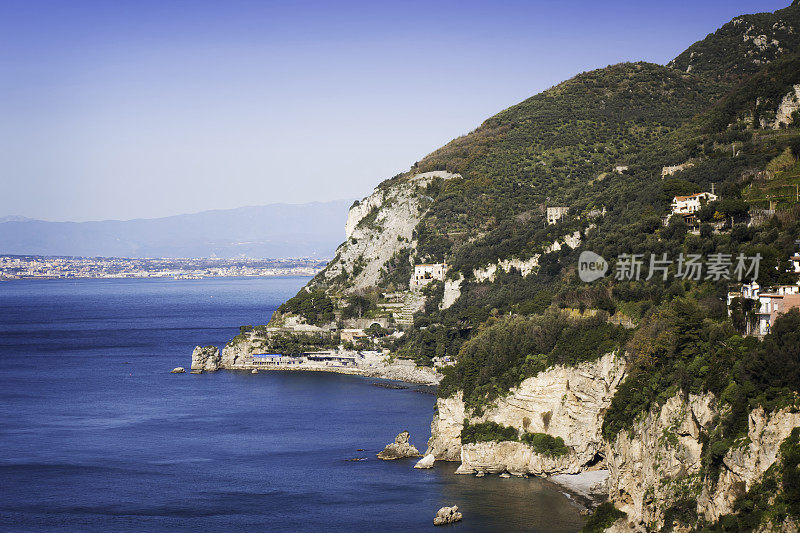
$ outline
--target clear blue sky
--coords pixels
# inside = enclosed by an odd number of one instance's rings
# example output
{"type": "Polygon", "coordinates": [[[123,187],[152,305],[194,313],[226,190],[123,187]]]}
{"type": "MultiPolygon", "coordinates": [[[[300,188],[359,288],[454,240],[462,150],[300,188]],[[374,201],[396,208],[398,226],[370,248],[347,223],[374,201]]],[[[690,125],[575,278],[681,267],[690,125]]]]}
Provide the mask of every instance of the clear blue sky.
{"type": "Polygon", "coordinates": [[[0,214],[59,220],[128,219],[279,202],[293,203],[365,196],[382,180],[402,171],[430,151],[471,130],[489,116],[582,71],[632,59],[664,63],[736,15],[785,8],[790,0],[624,1],[470,1],[336,2],[229,0],[209,1],[133,0],[73,1],[1,0],[0,15],[0,214]]]}

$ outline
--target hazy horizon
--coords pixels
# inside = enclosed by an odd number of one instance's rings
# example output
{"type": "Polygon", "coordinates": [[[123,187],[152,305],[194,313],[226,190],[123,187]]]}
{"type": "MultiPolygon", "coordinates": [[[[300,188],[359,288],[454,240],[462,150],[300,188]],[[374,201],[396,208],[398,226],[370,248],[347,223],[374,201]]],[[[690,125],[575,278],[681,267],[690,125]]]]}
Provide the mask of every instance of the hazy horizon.
{"type": "Polygon", "coordinates": [[[80,220],[54,220],[29,217],[12,214],[0,214],[0,223],[12,221],[30,221],[60,223],[80,223],[103,222],[130,222],[142,220],[149,220],[194,215],[222,211],[230,211],[250,209],[279,206],[307,206],[317,204],[331,204],[345,202],[352,202],[357,199],[352,198],[335,198],[328,200],[313,201],[303,202],[275,202],[257,205],[243,205],[238,207],[228,208],[213,208],[196,211],[177,213],[167,215],[151,217],[138,217],[126,219],[102,219],[80,220]],[[11,220],[13,219],[23,219],[21,220],[11,220]]]}
{"type": "Polygon", "coordinates": [[[5,1],[0,7],[0,137],[1,217],[13,215],[53,221],[132,220],[276,203],[295,204],[365,196],[381,181],[403,171],[431,151],[477,127],[486,118],[580,72],[624,61],[666,62],[737,15],[786,8],[790,0],[699,1],[688,4],[608,2],[403,2],[254,2],[235,0],[228,2],[195,2],[5,1]]]}

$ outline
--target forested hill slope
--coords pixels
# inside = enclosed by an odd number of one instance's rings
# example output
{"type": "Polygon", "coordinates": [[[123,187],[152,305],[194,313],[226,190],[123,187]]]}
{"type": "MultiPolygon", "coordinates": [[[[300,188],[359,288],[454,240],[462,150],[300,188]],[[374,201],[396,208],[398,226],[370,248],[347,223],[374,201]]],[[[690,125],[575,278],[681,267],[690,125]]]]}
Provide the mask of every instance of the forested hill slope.
{"type": "Polygon", "coordinates": [[[771,13],[762,13],[739,16],[702,40],[694,44],[669,63],[670,67],[729,83],[737,83],[743,76],[756,73],[765,65],[784,55],[800,49],[800,0],[795,0],[790,7],[771,13]]]}
{"type": "MultiPolygon", "coordinates": [[[[567,236],[593,238],[588,226],[598,226],[598,234],[652,235],[674,194],[686,194],[736,181],[731,162],[723,160],[724,147],[732,151],[753,136],[747,129],[773,125],[782,100],[793,84],[796,63],[782,63],[795,45],[788,41],[771,56],[781,66],[747,82],[754,51],[730,48],[734,42],[747,43],[754,23],[796,36],[793,24],[800,6],[796,4],[775,13],[739,17],[693,47],[696,56],[724,50],[731,63],[722,70],[682,67],[683,53],[674,61],[674,68],[645,63],[620,64],[585,73],[492,116],[472,132],[453,141],[414,164],[409,171],[381,183],[373,194],[351,208],[347,238],[326,270],[310,282],[309,289],[325,292],[331,306],[340,310],[349,305],[346,300],[356,293],[369,299],[375,313],[385,292],[407,291],[414,263],[448,262],[450,280],[464,279],[462,290],[449,293],[447,314],[468,313],[468,332],[448,333],[448,349],[436,348],[437,353],[451,353],[490,310],[516,310],[531,299],[554,296],[564,305],[575,298],[558,296],[558,291],[540,291],[570,270],[568,248],[551,249],[567,236]],[[479,286],[473,275],[503,261],[527,261],[536,267],[536,275],[504,288],[501,275],[488,286],[479,286]],[[554,226],[545,223],[547,206],[568,206],[570,215],[554,226]],[[662,179],[662,168],[688,164],[682,173],[662,179]],[[703,139],[711,129],[721,135],[703,139]],[[726,96],[727,91],[741,83],[745,84],[726,96]],[[730,84],[717,82],[723,76],[730,84]]],[[[424,319],[438,321],[439,303],[435,294],[424,319]]],[[[780,146],[772,145],[760,154],[762,168],[780,146]]],[[[421,357],[418,345],[406,353],[421,357]]]]}
{"type": "Polygon", "coordinates": [[[420,161],[416,171],[447,170],[464,178],[443,183],[426,217],[417,228],[417,256],[424,261],[447,261],[464,273],[488,261],[507,258],[510,254],[529,256],[540,250],[542,244],[553,240],[542,225],[544,204],[569,206],[573,215],[580,216],[614,203],[608,194],[625,166],[635,163],[635,155],[706,108],[719,94],[714,86],[697,77],[654,64],[635,63],[616,65],[583,74],[508,109],[489,119],[472,133],[453,141],[420,161]],[[463,240],[464,231],[473,238],[463,240]],[[528,221],[521,225],[519,216],[528,221]]]}

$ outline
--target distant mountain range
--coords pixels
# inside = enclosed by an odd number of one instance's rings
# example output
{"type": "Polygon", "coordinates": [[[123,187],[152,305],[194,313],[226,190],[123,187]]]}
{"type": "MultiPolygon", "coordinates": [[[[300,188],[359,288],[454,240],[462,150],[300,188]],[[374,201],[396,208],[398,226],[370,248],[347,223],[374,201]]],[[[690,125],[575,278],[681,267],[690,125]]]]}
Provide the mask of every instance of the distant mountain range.
{"type": "Polygon", "coordinates": [[[275,204],[224,210],[216,210],[160,218],[119,221],[115,220],[84,222],[51,222],[15,216],[0,217],[0,254],[140,257],[215,257],[226,258],[241,257],[264,258],[301,257],[330,258],[344,235],[344,225],[352,199],[302,204],[275,204]]]}

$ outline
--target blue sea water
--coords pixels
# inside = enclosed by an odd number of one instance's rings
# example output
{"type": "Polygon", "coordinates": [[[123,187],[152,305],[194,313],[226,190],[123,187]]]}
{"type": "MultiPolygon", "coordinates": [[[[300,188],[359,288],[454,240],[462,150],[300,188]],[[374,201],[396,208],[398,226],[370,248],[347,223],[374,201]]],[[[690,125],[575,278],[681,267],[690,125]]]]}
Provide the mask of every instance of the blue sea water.
{"type": "Polygon", "coordinates": [[[200,375],[168,373],[174,366],[188,366],[194,345],[221,345],[237,333],[239,324],[265,324],[274,309],[307,282],[306,278],[251,279],[19,281],[0,283],[0,528],[4,531],[68,530],[73,531],[348,531],[433,530],[432,519],[439,506],[458,504],[465,518],[451,529],[462,531],[577,531],[582,523],[577,506],[551,484],[537,479],[478,478],[453,475],[456,464],[438,463],[433,470],[414,470],[412,460],[383,462],[374,455],[401,430],[408,429],[417,448],[424,449],[435,401],[430,391],[422,387],[384,388],[378,380],[333,374],[288,372],[251,374],[225,371],[200,375]]]}

